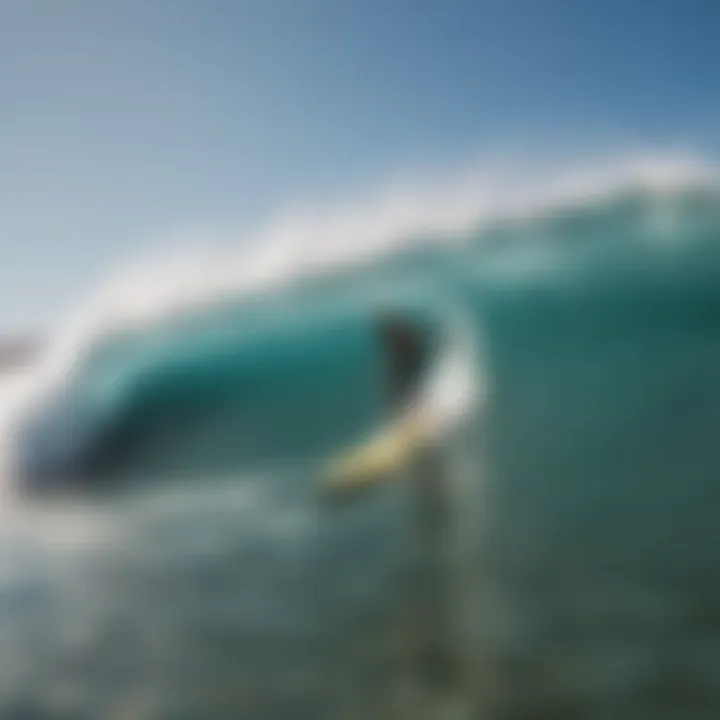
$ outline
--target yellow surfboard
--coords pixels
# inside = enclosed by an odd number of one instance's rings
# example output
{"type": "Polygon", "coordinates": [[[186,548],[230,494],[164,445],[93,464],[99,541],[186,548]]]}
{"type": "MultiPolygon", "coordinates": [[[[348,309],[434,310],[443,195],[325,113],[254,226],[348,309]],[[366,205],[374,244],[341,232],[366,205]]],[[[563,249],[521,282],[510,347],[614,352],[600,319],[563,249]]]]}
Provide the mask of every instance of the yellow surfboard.
{"type": "Polygon", "coordinates": [[[416,412],[408,414],[367,442],[341,454],[330,461],[324,472],[324,485],[326,490],[337,493],[365,488],[374,485],[406,467],[425,440],[427,423],[421,414],[416,412]]]}

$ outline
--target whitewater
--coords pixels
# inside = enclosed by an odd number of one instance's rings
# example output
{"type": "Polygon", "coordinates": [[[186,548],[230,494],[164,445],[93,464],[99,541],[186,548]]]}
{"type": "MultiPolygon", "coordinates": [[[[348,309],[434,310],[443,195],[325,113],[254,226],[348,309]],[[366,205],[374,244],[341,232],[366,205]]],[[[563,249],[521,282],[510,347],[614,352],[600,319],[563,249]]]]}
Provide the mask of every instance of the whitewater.
{"type": "Polygon", "coordinates": [[[326,506],[317,492],[319,468],[330,455],[361,440],[388,421],[379,348],[371,320],[387,311],[411,318],[436,336],[433,368],[417,399],[435,418],[433,442],[440,441],[453,525],[447,561],[451,623],[462,677],[443,700],[467,717],[537,717],[555,707],[612,706],[612,718],[655,718],[664,677],[683,677],[700,662],[708,690],[674,699],[685,708],[715,710],[713,666],[698,658],[714,647],[716,513],[718,457],[714,435],[720,415],[720,179],[713,164],[692,153],[647,153],[582,164],[492,162],[452,180],[394,186],[377,198],[287,218],[231,248],[229,231],[213,229],[192,248],[138,263],[103,284],[58,333],[37,363],[1,380],[0,421],[4,466],[0,600],[0,717],[294,718],[419,717],[418,702],[429,714],[434,689],[413,685],[408,625],[414,601],[406,581],[415,561],[411,477],[400,477],[342,509],[326,506]],[[79,456],[99,438],[103,452],[92,457],[97,477],[67,498],[23,497],[23,465],[79,456]],[[628,677],[623,694],[610,698],[621,671],[628,677]]]}

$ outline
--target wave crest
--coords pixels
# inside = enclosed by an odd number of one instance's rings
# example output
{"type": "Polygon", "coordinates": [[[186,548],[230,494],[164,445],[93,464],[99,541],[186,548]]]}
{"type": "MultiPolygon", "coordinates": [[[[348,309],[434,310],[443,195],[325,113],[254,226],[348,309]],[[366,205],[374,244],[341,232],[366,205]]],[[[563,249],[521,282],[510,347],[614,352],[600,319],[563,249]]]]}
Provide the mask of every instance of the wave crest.
{"type": "Polygon", "coordinates": [[[452,180],[397,184],[369,200],[286,216],[253,237],[235,243],[233,232],[216,230],[184,234],[183,249],[139,260],[100,285],[87,303],[72,315],[49,348],[40,375],[64,374],[82,349],[114,333],[135,330],[174,314],[230,298],[249,298],[278,291],[296,281],[344,269],[366,266],[421,246],[454,248],[481,237],[483,229],[503,220],[532,220],[534,216],[559,213],[569,208],[605,202],[638,191],[665,199],[700,188],[719,187],[720,174],[713,164],[692,153],[652,154],[620,156],[603,162],[552,167],[545,163],[488,162],[452,180]]]}

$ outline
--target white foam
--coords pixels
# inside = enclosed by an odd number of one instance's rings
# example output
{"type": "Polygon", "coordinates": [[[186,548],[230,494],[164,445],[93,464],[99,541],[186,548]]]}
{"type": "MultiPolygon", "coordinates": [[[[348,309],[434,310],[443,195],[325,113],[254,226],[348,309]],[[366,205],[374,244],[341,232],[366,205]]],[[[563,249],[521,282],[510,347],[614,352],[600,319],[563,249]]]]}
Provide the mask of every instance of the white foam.
{"type": "Polygon", "coordinates": [[[444,332],[445,340],[434,365],[431,369],[418,398],[416,404],[429,423],[429,431],[435,440],[448,437],[469,418],[482,409],[488,389],[487,366],[483,356],[478,328],[456,308],[448,308],[444,316],[444,332]]]}
{"type": "Polygon", "coordinates": [[[484,164],[451,180],[399,183],[364,201],[340,203],[331,208],[309,210],[279,219],[253,237],[238,237],[229,229],[198,230],[195,238],[186,231],[181,237],[185,252],[176,250],[135,263],[110,281],[105,281],[82,317],[97,330],[145,323],[179,308],[231,294],[245,295],[275,289],[291,280],[371,260],[405,249],[416,242],[460,243],[467,233],[499,218],[530,215],[558,207],[606,198],[636,188],[668,195],[694,185],[715,183],[720,176],[715,166],[690,153],[629,155],[589,165],[577,163],[568,167],[552,167],[528,161],[484,164]]]}

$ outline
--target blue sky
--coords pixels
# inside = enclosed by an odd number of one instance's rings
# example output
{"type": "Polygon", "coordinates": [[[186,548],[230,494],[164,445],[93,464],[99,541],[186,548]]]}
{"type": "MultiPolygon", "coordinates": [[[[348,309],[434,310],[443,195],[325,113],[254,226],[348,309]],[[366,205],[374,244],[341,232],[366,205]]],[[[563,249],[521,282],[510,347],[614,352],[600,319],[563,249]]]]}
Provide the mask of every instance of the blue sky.
{"type": "Polygon", "coordinates": [[[456,165],[497,144],[558,142],[571,137],[575,143],[689,144],[714,153],[720,144],[720,42],[720,1],[710,0],[4,0],[0,5],[0,329],[44,327],[120,259],[142,251],[149,236],[175,226],[231,223],[240,228],[256,226],[284,207],[359,192],[413,169],[456,165]]]}

